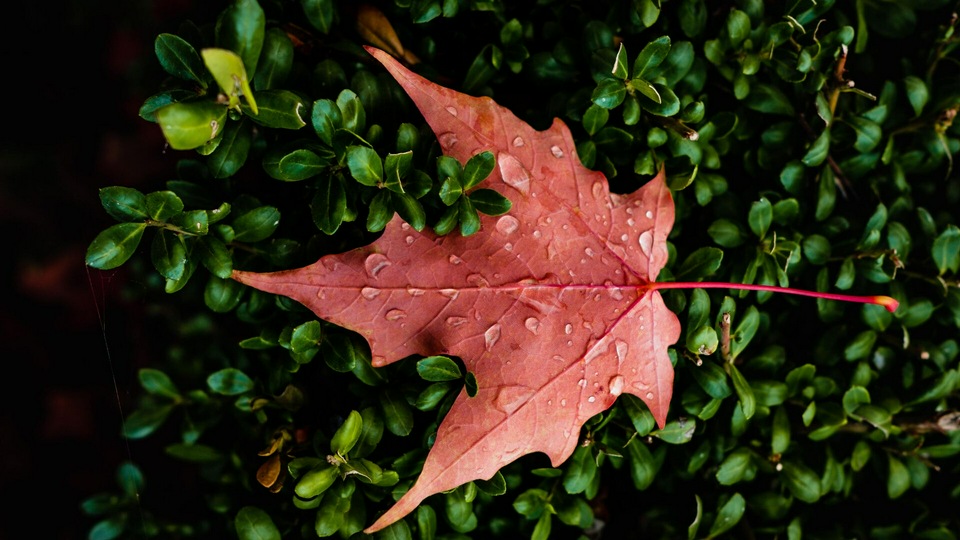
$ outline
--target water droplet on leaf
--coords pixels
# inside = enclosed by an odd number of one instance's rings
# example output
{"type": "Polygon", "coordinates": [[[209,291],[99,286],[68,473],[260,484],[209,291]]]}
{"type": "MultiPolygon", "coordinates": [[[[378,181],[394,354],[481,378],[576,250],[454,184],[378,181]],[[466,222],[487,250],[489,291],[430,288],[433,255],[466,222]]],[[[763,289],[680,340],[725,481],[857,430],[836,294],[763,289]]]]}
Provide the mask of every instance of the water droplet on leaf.
{"type": "Polygon", "coordinates": [[[378,253],[373,253],[368,256],[365,261],[365,268],[369,276],[375,278],[384,269],[392,264],[385,255],[378,253]]]}

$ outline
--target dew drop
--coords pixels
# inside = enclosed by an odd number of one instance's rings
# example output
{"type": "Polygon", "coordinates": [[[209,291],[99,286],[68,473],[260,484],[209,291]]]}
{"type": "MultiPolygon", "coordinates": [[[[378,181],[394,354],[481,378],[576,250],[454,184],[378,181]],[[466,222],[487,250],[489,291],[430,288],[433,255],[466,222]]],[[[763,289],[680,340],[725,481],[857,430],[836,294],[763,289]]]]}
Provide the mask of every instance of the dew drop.
{"type": "Polygon", "coordinates": [[[512,243],[508,243],[504,244],[504,249],[507,251],[512,251],[514,246],[513,245],[512,243]]]}
{"type": "Polygon", "coordinates": [[[444,149],[450,149],[458,143],[458,138],[456,134],[452,132],[446,132],[438,135],[438,140],[444,149]]]}
{"type": "Polygon", "coordinates": [[[645,395],[646,399],[653,399],[654,395],[653,392],[647,392],[645,395]]]}
{"type": "Polygon", "coordinates": [[[598,199],[602,197],[603,193],[603,187],[602,183],[598,181],[593,184],[592,189],[592,193],[594,197],[598,199]]]}
{"type": "Polygon", "coordinates": [[[501,334],[501,324],[495,324],[487,329],[484,334],[485,347],[487,351],[490,351],[495,345],[500,338],[501,334]]]}
{"type": "Polygon", "coordinates": [[[453,116],[458,116],[458,112],[456,108],[452,106],[446,106],[446,111],[453,116]]]}
{"type": "Polygon", "coordinates": [[[622,362],[625,359],[629,349],[628,343],[622,340],[617,340],[615,343],[615,347],[618,360],[622,362]]]}
{"type": "Polygon", "coordinates": [[[652,219],[653,217],[653,212],[649,210],[647,211],[646,211],[645,215],[647,219],[652,219]]]}
{"type": "Polygon", "coordinates": [[[534,230],[533,234],[534,238],[541,238],[542,234],[541,231],[537,230],[534,230]]]}
{"type": "Polygon", "coordinates": [[[590,403],[594,403],[596,401],[596,397],[591,395],[588,399],[587,401],[590,403]]]}
{"type": "Polygon", "coordinates": [[[402,222],[401,225],[401,229],[405,231],[409,231],[411,227],[408,223],[404,222],[402,222]]]}
{"type": "Polygon", "coordinates": [[[515,157],[509,154],[501,153],[498,160],[498,166],[504,182],[524,194],[528,194],[530,187],[530,174],[520,161],[515,157]]]}
{"type": "Polygon", "coordinates": [[[463,262],[461,258],[456,255],[451,254],[448,258],[448,260],[451,264],[455,265],[459,265],[463,262]]]}
{"type": "Polygon", "coordinates": [[[385,314],[385,318],[390,321],[397,321],[406,318],[407,314],[406,312],[400,309],[391,309],[385,314]]]}
{"type": "Polygon", "coordinates": [[[365,268],[369,276],[375,278],[384,269],[392,264],[385,255],[378,253],[373,253],[368,256],[365,261],[365,268]]]}
{"type": "Polygon", "coordinates": [[[565,334],[569,335],[570,334],[572,333],[573,329],[573,325],[569,323],[565,325],[564,330],[565,334]]]}
{"type": "Polygon", "coordinates": [[[524,141],[521,136],[517,136],[513,139],[512,143],[514,147],[521,147],[525,145],[524,141]]]}
{"type": "Polygon", "coordinates": [[[423,296],[426,292],[422,289],[416,288],[407,288],[407,292],[410,296],[417,297],[423,296]]]}
{"type": "Polygon", "coordinates": [[[653,246],[653,236],[652,232],[648,230],[642,233],[639,238],[639,244],[642,252],[649,257],[651,254],[653,246]]]}
{"type": "Polygon", "coordinates": [[[520,224],[517,218],[510,215],[504,215],[498,219],[496,226],[497,230],[503,234],[508,235],[514,233],[518,229],[520,224]]]}
{"type": "Polygon", "coordinates": [[[451,316],[446,319],[446,324],[452,327],[457,327],[467,323],[468,319],[464,317],[458,316],[451,316]]]}
{"type": "Polygon", "coordinates": [[[454,301],[459,295],[459,291],[455,289],[440,289],[439,292],[441,295],[454,301]]]}
{"type": "Polygon", "coordinates": [[[618,301],[623,299],[623,294],[621,288],[617,287],[609,289],[609,294],[611,298],[618,301]]]}
{"type": "Polygon", "coordinates": [[[489,283],[487,279],[483,276],[479,274],[471,274],[466,277],[467,283],[475,287],[482,288],[489,287],[489,283]]]}
{"type": "Polygon", "coordinates": [[[534,317],[529,317],[524,321],[524,325],[527,330],[534,334],[537,334],[540,325],[540,321],[534,317]]]}
{"type": "Polygon", "coordinates": [[[571,436],[571,432],[568,430],[563,430],[563,435],[565,438],[569,438],[571,436]]]}
{"type": "Polygon", "coordinates": [[[411,245],[415,240],[413,236],[408,236],[405,238],[405,242],[409,245],[411,245]]]}
{"type": "Polygon", "coordinates": [[[586,379],[580,379],[577,384],[579,387],[584,388],[586,387],[587,383],[586,379]]]}
{"type": "Polygon", "coordinates": [[[381,290],[377,288],[367,287],[361,288],[361,296],[368,300],[373,300],[381,294],[381,290]]]}
{"type": "Polygon", "coordinates": [[[558,355],[554,355],[551,359],[557,362],[563,363],[565,360],[562,356],[558,355]]]}
{"type": "Polygon", "coordinates": [[[628,239],[629,238],[627,234],[622,234],[620,238],[620,239],[622,242],[626,242],[628,239]]]}
{"type": "Polygon", "coordinates": [[[561,407],[565,407],[567,404],[567,400],[565,399],[561,399],[560,403],[561,407]]]}
{"type": "Polygon", "coordinates": [[[566,346],[570,347],[571,345],[572,347],[573,342],[570,340],[569,339],[566,343],[566,346]]]}
{"type": "Polygon", "coordinates": [[[635,226],[635,220],[632,218],[628,218],[627,221],[627,225],[631,227],[635,226]]]}
{"type": "Polygon", "coordinates": [[[624,384],[624,379],[621,375],[616,375],[610,379],[609,384],[609,391],[611,395],[618,396],[622,393],[624,384]]]}
{"type": "Polygon", "coordinates": [[[559,146],[555,145],[550,148],[551,153],[557,158],[563,158],[564,156],[564,152],[559,146]]]}
{"type": "Polygon", "coordinates": [[[592,248],[589,247],[585,248],[584,252],[587,256],[592,258],[596,255],[595,251],[592,248]]]}

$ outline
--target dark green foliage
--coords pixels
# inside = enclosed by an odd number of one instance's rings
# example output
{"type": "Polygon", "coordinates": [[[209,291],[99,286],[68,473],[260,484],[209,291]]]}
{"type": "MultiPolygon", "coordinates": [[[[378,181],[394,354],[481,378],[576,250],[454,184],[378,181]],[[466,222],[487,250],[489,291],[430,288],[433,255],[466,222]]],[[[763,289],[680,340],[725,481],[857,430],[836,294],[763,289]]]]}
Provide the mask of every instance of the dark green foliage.
{"type": "Polygon", "coordinates": [[[358,32],[356,3],[336,0],[223,1],[221,16],[156,37],[155,56],[170,79],[140,109],[141,118],[159,125],[172,149],[185,151],[176,178],[148,193],[114,185],[99,192],[104,209],[116,221],[90,242],[86,264],[106,271],[130,262],[161,323],[176,329],[180,339],[138,375],[143,391],[122,427],[137,459],[142,444],[153,444],[199,473],[187,490],[199,491],[206,507],[184,516],[150,509],[151,473],[127,462],[118,471],[118,491],[90,496],[81,507],[93,517],[89,538],[148,537],[256,538],[365,537],[360,531],[414,482],[440,421],[459,392],[476,393],[476,379],[454,358],[435,356],[373,369],[364,339],[313,317],[296,302],[247,289],[228,278],[234,268],[265,271],[293,268],[367,242],[397,215],[412,227],[442,234],[477,234],[481,216],[509,213],[511,203],[482,184],[497,164],[489,151],[462,163],[447,157],[408,98],[360,46],[377,35],[383,48],[395,30],[415,71],[459,91],[492,97],[540,130],[558,116],[572,129],[582,163],[607,175],[614,191],[632,191],[665,166],[678,210],[662,280],[723,281],[895,296],[900,310],[741,291],[671,290],[664,296],[685,327],[672,353],[677,375],[669,422],[660,430],[640,400],[624,393],[613,408],[586,423],[574,456],[554,470],[541,455],[526,456],[493,476],[429,498],[415,513],[377,534],[377,538],[790,538],[958,538],[960,497],[960,228],[960,186],[952,164],[960,143],[954,117],[960,108],[953,4],[940,0],[901,2],[640,0],[619,2],[408,0],[381,3],[386,23],[366,20],[374,34],[358,32]],[[182,321],[160,304],[177,302],[192,318],[182,321]]]}

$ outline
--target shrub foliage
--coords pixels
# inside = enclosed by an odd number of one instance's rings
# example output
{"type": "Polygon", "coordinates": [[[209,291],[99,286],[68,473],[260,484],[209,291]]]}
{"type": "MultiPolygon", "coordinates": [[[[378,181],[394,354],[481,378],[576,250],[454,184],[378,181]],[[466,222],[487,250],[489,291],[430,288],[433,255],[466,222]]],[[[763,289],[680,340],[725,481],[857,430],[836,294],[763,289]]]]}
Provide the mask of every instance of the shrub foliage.
{"type": "Polygon", "coordinates": [[[479,226],[478,207],[495,214],[508,207],[473,202],[464,189],[491,158],[482,154],[464,166],[440,155],[439,145],[407,97],[361,46],[368,43],[387,50],[426,77],[465,93],[491,96],[540,130],[558,116],[571,126],[582,163],[607,175],[615,191],[633,191],[664,166],[678,207],[664,279],[728,281],[894,296],[899,311],[756,292],[668,291],[665,299],[686,326],[672,356],[677,379],[669,424],[658,430],[643,403],[627,395],[584,427],[576,453],[556,470],[540,454],[524,457],[485,482],[473,482],[429,499],[413,514],[377,535],[388,538],[957,538],[960,500],[960,281],[960,185],[953,164],[960,142],[953,120],[960,106],[955,5],[943,0],[882,1],[638,0],[613,1],[399,0],[366,4],[329,0],[235,0],[210,19],[190,21],[155,38],[156,59],[169,76],[139,111],[183,157],[172,180],[148,193],[117,185],[99,191],[105,212],[116,221],[90,242],[86,264],[106,271],[123,265],[147,286],[138,292],[153,307],[152,325],[170,341],[138,375],[142,389],[121,428],[133,458],[118,469],[118,489],[85,499],[93,539],[125,537],[354,538],[411,485],[452,398],[475,383],[456,358],[411,359],[375,371],[362,338],[319,320],[297,303],[247,288],[229,279],[232,270],[287,270],[371,241],[396,213],[414,228],[473,235],[479,226]],[[135,462],[146,447],[160,447],[182,476],[163,479],[135,462]]]}

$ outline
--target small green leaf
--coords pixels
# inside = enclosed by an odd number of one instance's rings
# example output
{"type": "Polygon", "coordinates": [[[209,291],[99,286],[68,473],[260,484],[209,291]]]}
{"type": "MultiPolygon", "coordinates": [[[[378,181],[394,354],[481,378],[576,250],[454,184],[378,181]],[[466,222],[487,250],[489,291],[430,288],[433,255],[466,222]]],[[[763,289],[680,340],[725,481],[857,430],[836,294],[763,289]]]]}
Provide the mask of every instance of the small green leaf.
{"type": "Polygon", "coordinates": [[[386,225],[392,218],[395,212],[393,208],[393,199],[390,191],[382,190],[372,199],[369,206],[366,226],[368,231],[373,232],[378,232],[384,229],[386,225]]]}
{"type": "Polygon", "coordinates": [[[908,101],[913,109],[915,117],[919,117],[929,99],[929,92],[926,85],[923,80],[915,76],[911,75],[904,78],[904,85],[906,92],[908,101]]]}
{"type": "Polygon", "coordinates": [[[413,151],[408,151],[400,154],[389,153],[384,160],[384,187],[392,191],[399,193],[405,193],[401,180],[407,176],[412,169],[413,155],[413,151]]]}
{"type": "Polygon", "coordinates": [[[337,467],[324,463],[319,466],[307,472],[302,476],[294,487],[294,491],[297,496],[303,499],[310,499],[319,495],[329,489],[338,477],[338,471],[337,467]]]}
{"type": "Polygon", "coordinates": [[[166,404],[159,406],[150,406],[142,407],[137,409],[127,417],[123,423],[122,430],[123,436],[132,439],[138,439],[146,437],[155,431],[163,424],[174,408],[174,404],[166,404]]]}
{"type": "Polygon", "coordinates": [[[328,34],[333,27],[337,14],[334,0],[300,0],[303,12],[312,26],[324,34],[328,34]]]}
{"type": "Polygon", "coordinates": [[[826,237],[817,234],[813,234],[804,238],[801,244],[804,257],[814,265],[821,265],[826,264],[831,254],[831,245],[829,241],[826,237]]]}
{"type": "Polygon", "coordinates": [[[594,90],[591,97],[593,103],[605,109],[613,109],[622,103],[627,93],[626,86],[621,79],[602,79],[594,90]]]}
{"type": "Polygon", "coordinates": [[[218,450],[210,446],[199,444],[176,443],[165,447],[164,450],[166,454],[174,458],[193,463],[206,463],[218,461],[223,459],[223,454],[218,450]]]}
{"type": "Polygon", "coordinates": [[[566,492],[570,494],[576,494],[583,493],[592,481],[597,472],[597,464],[590,447],[579,446],[566,463],[563,485],[566,492]]]}
{"type": "Polygon", "coordinates": [[[206,305],[213,311],[219,313],[225,313],[230,311],[236,307],[241,301],[245,288],[242,284],[231,279],[226,279],[215,276],[211,276],[204,290],[204,300],[206,305]]]}
{"type": "Polygon", "coordinates": [[[831,139],[830,134],[830,130],[826,128],[811,144],[803,158],[801,159],[802,163],[808,167],[815,167],[820,165],[825,161],[829,154],[831,139]]]}
{"type": "Polygon", "coordinates": [[[196,51],[188,42],[173,34],[162,33],[154,40],[154,51],[161,65],[166,72],[178,78],[194,82],[206,88],[206,71],[203,63],[196,51]]]}
{"type": "Polygon", "coordinates": [[[398,215],[412,227],[415,231],[420,231],[426,226],[426,213],[421,203],[409,194],[390,192],[394,207],[398,215]]]}
{"type": "Polygon", "coordinates": [[[813,503],[819,500],[821,494],[820,489],[820,479],[813,471],[801,463],[786,460],[782,462],[781,476],[786,486],[793,495],[800,500],[809,503],[813,503]]]}
{"type": "Polygon", "coordinates": [[[592,136],[596,133],[607,123],[609,116],[609,111],[595,104],[591,104],[584,113],[582,120],[583,125],[588,134],[592,136]]]}
{"type": "Polygon", "coordinates": [[[187,260],[187,250],[182,237],[165,230],[159,230],[151,243],[151,261],[158,272],[166,278],[175,280],[181,278],[186,270],[187,260]]]}
{"type": "Polygon", "coordinates": [[[213,373],[207,377],[207,386],[214,392],[225,395],[238,395],[252,390],[254,386],[253,380],[243,372],[235,368],[226,368],[213,373]]]}
{"type": "Polygon", "coordinates": [[[489,151],[485,151],[471,157],[464,166],[461,178],[461,182],[464,191],[469,190],[487,178],[494,168],[496,161],[493,153],[489,151]]]}
{"type": "Polygon", "coordinates": [[[176,150],[188,150],[197,148],[216,138],[221,133],[227,118],[227,106],[211,101],[195,101],[174,103],[160,108],[155,114],[164,136],[171,147],[176,150]]]}
{"type": "Polygon", "coordinates": [[[696,421],[691,418],[685,418],[681,417],[668,423],[661,429],[651,432],[650,435],[658,438],[669,444],[684,444],[690,441],[693,437],[696,426],[696,421]]]}
{"type": "Polygon", "coordinates": [[[265,13],[256,0],[233,0],[235,1],[220,13],[215,29],[216,41],[219,46],[234,52],[243,60],[243,65],[248,73],[252,74],[256,72],[258,60],[263,46],[265,27],[265,13]]]}
{"type": "MultiPolygon", "coordinates": [[[[199,256],[201,263],[213,274],[219,278],[226,279],[230,277],[233,269],[232,254],[225,244],[217,238],[210,236],[201,237],[195,244],[195,251],[199,256]]],[[[170,279],[178,279],[171,276],[166,276],[170,279]]]]}
{"type": "Polygon", "coordinates": [[[931,249],[931,254],[941,276],[949,271],[955,274],[960,270],[960,228],[953,224],[949,224],[945,229],[933,242],[931,249]]]}
{"type": "Polygon", "coordinates": [[[278,145],[267,150],[262,161],[263,168],[268,175],[275,179],[289,182],[305,180],[322,173],[331,163],[333,156],[332,152],[319,154],[309,149],[292,147],[284,145],[278,145]]]}
{"type": "Polygon", "coordinates": [[[289,90],[262,90],[256,94],[257,103],[258,107],[251,107],[249,112],[246,107],[240,107],[250,119],[259,124],[271,128],[293,130],[298,130],[306,125],[305,117],[307,105],[299,95],[289,90]]]}
{"type": "Polygon", "coordinates": [[[121,186],[112,186],[99,190],[99,198],[104,209],[110,216],[119,221],[124,222],[149,219],[146,197],[139,191],[135,189],[121,186]]]}
{"type": "Polygon", "coordinates": [[[239,109],[240,105],[239,97],[242,95],[255,116],[258,110],[249,82],[243,59],[231,50],[218,48],[207,48],[200,51],[204,63],[216,81],[222,93],[227,96],[230,108],[239,109]]]}
{"type": "Polygon", "coordinates": [[[389,390],[380,394],[380,402],[384,415],[385,425],[390,432],[398,436],[404,436],[408,435],[412,432],[414,419],[411,408],[402,396],[397,392],[389,390]]]}
{"type": "Polygon", "coordinates": [[[690,281],[694,281],[713,274],[718,270],[721,264],[724,252],[720,249],[711,247],[703,247],[696,250],[687,257],[680,266],[676,276],[677,280],[690,281]]]}
{"type": "Polygon", "coordinates": [[[744,237],[739,227],[733,221],[722,218],[715,221],[708,227],[707,232],[716,244],[722,247],[731,248],[740,246],[744,241],[744,237]]]}
{"type": "Polygon", "coordinates": [[[239,540],[281,540],[281,535],[268,513],[254,506],[245,506],[239,510],[234,520],[234,524],[239,538],[239,540]]]}
{"type": "Polygon", "coordinates": [[[250,243],[258,242],[267,238],[275,231],[279,224],[280,217],[280,213],[277,208],[270,206],[262,206],[251,210],[235,218],[232,224],[235,235],[233,241],[250,243]]]}
{"type": "Polygon", "coordinates": [[[149,393],[175,399],[180,397],[179,392],[172,380],[163,372],[157,369],[149,368],[141,368],[138,372],[138,378],[142,387],[149,393]]]}
{"type": "Polygon", "coordinates": [[[627,65],[628,60],[627,59],[628,56],[625,47],[621,41],[615,59],[614,64],[611,70],[611,75],[616,78],[624,80],[629,77],[627,65]]]}
{"type": "Polygon", "coordinates": [[[512,203],[505,197],[499,193],[491,189],[478,189],[469,195],[470,201],[476,210],[487,215],[498,216],[506,213],[511,209],[512,203]]]}
{"type": "Polygon", "coordinates": [[[760,83],[752,85],[749,96],[745,100],[746,107],[762,113],[783,115],[793,117],[795,116],[795,109],[785,94],[777,87],[767,84],[760,83]]]}
{"type": "Polygon", "coordinates": [[[910,475],[909,471],[902,461],[888,453],[888,469],[887,490],[888,498],[893,499],[898,498],[908,490],[911,484],[910,475]]]}
{"type": "Polygon", "coordinates": [[[343,124],[343,116],[340,109],[334,101],[327,99],[319,99],[314,102],[311,111],[311,124],[319,138],[328,146],[332,146],[335,135],[337,131],[343,124]]]}
{"type": "Polygon", "coordinates": [[[463,376],[459,368],[455,362],[446,356],[432,356],[421,359],[417,363],[417,371],[421,378],[428,381],[439,382],[457,380],[461,379],[463,376]]]}
{"type": "Polygon", "coordinates": [[[632,79],[652,79],[650,72],[661,65],[671,51],[671,41],[669,36],[661,36],[654,40],[647,43],[634,61],[632,75],[632,79]]]}
{"type": "Polygon", "coordinates": [[[121,223],[112,226],[98,234],[88,247],[85,260],[87,265],[102,270],[109,270],[120,266],[132,256],[138,246],[147,225],[143,223],[121,223]]]}
{"type": "Polygon", "coordinates": [[[348,416],[337,430],[331,440],[330,445],[331,452],[341,456],[346,456],[353,448],[359,440],[363,427],[361,414],[357,411],[353,409],[348,416]]]}
{"type": "Polygon", "coordinates": [[[710,529],[710,537],[712,538],[720,535],[734,527],[741,519],[745,511],[745,501],[742,495],[738,493],[734,493],[723,505],[718,508],[716,518],[710,529]]]}
{"type": "Polygon", "coordinates": [[[352,176],[360,183],[367,186],[376,186],[383,181],[383,164],[378,154],[371,148],[364,146],[349,146],[347,149],[347,163],[352,176]]]}
{"type": "Polygon", "coordinates": [[[273,27],[266,30],[264,38],[264,45],[262,50],[257,72],[253,82],[255,87],[259,90],[269,90],[283,86],[286,82],[293,65],[295,51],[293,43],[284,30],[278,27],[273,27]]]}
{"type": "Polygon", "coordinates": [[[460,197],[458,204],[458,218],[460,225],[460,231],[462,236],[469,236],[479,231],[481,225],[478,213],[469,197],[460,197]]]}
{"type": "Polygon", "coordinates": [[[753,390],[735,365],[731,363],[727,365],[729,374],[731,378],[741,406],[744,417],[748,420],[752,417],[755,411],[756,402],[753,390]]]}

